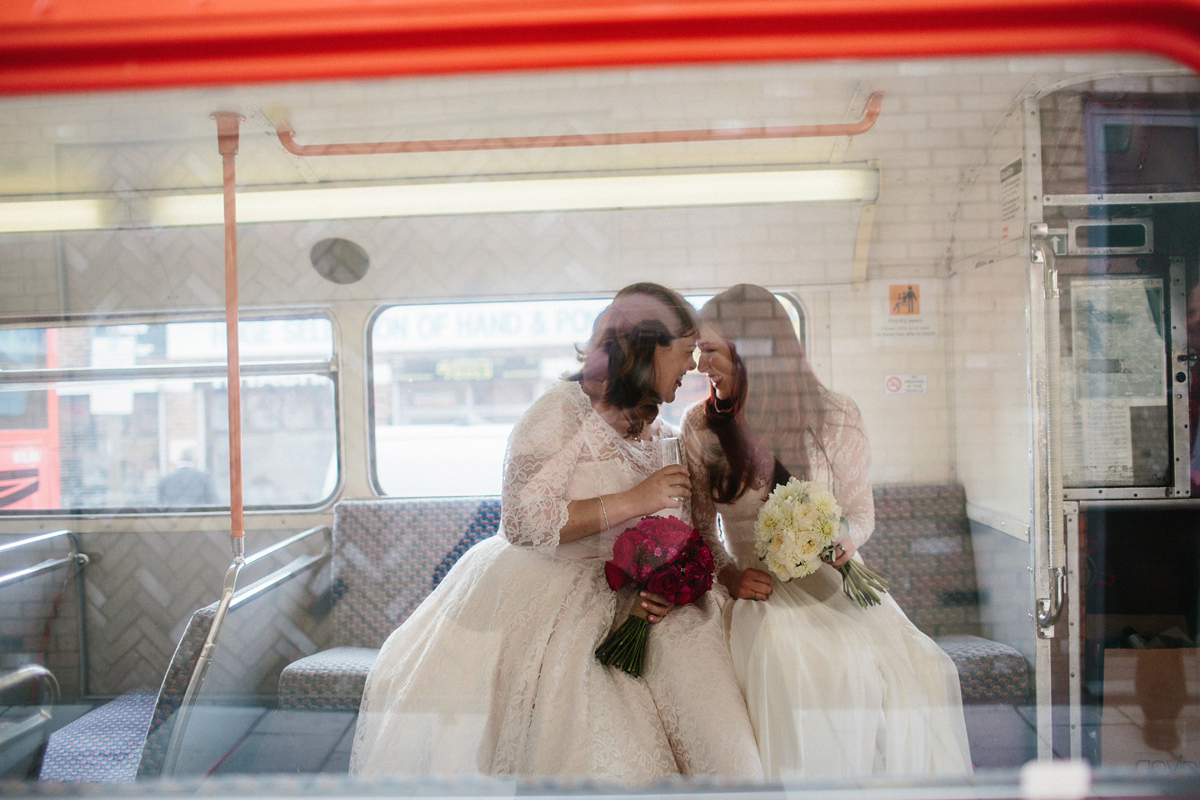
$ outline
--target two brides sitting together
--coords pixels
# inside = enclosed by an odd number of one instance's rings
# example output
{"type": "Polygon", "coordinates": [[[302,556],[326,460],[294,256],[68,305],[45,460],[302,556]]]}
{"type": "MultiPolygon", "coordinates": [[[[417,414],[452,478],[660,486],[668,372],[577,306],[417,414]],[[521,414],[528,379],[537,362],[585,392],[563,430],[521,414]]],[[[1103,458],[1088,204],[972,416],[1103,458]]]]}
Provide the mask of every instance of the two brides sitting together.
{"type": "Polygon", "coordinates": [[[797,779],[962,773],[971,769],[957,674],[950,659],[910,622],[888,594],[879,605],[862,607],[843,594],[837,566],[854,557],[874,529],[869,450],[859,410],[850,398],[825,388],[811,369],[784,309],[770,291],[742,284],[714,297],[697,313],[680,295],[654,283],[627,286],[597,319],[577,372],[555,384],[526,411],[511,433],[505,460],[500,532],[469,550],[415,612],[388,638],[369,674],[350,759],[352,774],[485,775],[608,778],[635,785],[673,774],[797,779]],[[678,607],[634,587],[611,591],[603,570],[617,536],[645,515],[679,515],[701,532],[715,557],[717,584],[697,602],[678,607]],[[806,578],[780,583],[754,554],[754,523],[771,489],[791,476],[822,483],[832,491],[848,522],[831,561],[806,578]],[[601,664],[593,653],[636,602],[654,625],[641,678],[601,664]],[[699,348],[699,369],[710,379],[709,397],[686,411],[680,433],[686,463],[663,465],[657,442],[677,433],[657,417],[660,404],[672,401],[699,348]]]}

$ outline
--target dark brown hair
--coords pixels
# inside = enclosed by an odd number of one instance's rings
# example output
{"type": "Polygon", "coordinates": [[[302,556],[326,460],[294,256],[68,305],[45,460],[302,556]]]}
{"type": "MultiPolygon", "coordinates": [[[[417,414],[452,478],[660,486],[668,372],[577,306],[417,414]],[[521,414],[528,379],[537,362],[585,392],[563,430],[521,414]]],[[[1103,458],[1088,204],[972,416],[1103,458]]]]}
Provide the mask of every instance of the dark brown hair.
{"type": "Polygon", "coordinates": [[[718,436],[722,458],[711,459],[712,496],[717,503],[729,503],[768,479],[774,484],[785,483],[793,473],[804,480],[812,478],[812,464],[807,437],[820,449],[827,416],[827,391],[810,367],[791,321],[779,300],[768,290],[749,284],[739,284],[714,297],[700,310],[700,322],[712,326],[729,347],[734,366],[732,396],[721,402],[711,390],[704,407],[707,426],[718,436]]]}
{"type": "Polygon", "coordinates": [[[655,283],[641,282],[624,287],[616,295],[612,303],[596,318],[590,340],[578,353],[582,368],[570,379],[602,385],[600,398],[609,405],[623,411],[629,424],[628,437],[635,437],[655,419],[663,399],[655,389],[654,357],[659,346],[668,346],[678,338],[695,335],[698,327],[695,310],[680,294],[655,283]]]}

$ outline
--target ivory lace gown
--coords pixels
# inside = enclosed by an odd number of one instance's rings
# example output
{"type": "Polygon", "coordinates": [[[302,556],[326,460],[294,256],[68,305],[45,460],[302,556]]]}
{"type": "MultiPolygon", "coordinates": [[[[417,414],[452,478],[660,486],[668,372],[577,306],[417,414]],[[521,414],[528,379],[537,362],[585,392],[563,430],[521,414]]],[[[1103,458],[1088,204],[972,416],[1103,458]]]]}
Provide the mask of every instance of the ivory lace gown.
{"type": "MultiPolygon", "coordinates": [[[[726,605],[729,644],[737,677],[743,689],[767,778],[833,778],[876,774],[913,775],[969,772],[971,765],[957,672],[949,656],[911,623],[889,594],[879,606],[862,608],[843,594],[840,572],[825,564],[815,574],[785,583],[777,579],[768,601],[736,600],[726,605]]],[[[693,482],[694,523],[712,542],[718,570],[731,560],[740,568],[767,569],[754,553],[754,523],[770,489],[750,490],[730,505],[713,505],[705,460],[720,452],[716,435],[707,428],[702,405],[690,407],[683,421],[683,438],[693,482]],[[724,550],[718,540],[715,516],[719,513],[724,550]]],[[[851,398],[830,392],[831,407],[826,424],[825,460],[809,440],[815,479],[830,487],[848,520],[853,541],[860,548],[874,529],[874,508],[869,477],[870,455],[859,412],[851,398]]]]}
{"type": "Polygon", "coordinates": [[[514,427],[506,457],[500,533],[472,547],[414,613],[387,639],[367,679],[351,757],[352,774],[468,775],[489,774],[610,778],[633,784],[680,772],[762,777],[753,735],[728,654],[717,596],[705,596],[700,604],[674,610],[652,628],[643,680],[597,662],[593,652],[633,600],[633,591],[611,592],[602,573],[618,529],[560,545],[557,534],[567,520],[567,502],[630,489],[659,467],[655,443],[624,441],[595,411],[578,383],[564,380],[547,391],[514,427]]]}

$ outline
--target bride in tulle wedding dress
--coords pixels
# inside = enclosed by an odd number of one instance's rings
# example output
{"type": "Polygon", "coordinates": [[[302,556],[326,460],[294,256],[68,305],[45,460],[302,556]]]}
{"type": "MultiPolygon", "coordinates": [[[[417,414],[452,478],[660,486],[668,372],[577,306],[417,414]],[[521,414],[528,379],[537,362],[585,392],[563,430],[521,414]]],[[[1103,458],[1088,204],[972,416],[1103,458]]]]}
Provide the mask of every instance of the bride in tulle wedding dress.
{"type": "Polygon", "coordinates": [[[729,660],[717,598],[710,593],[697,604],[671,609],[657,597],[607,587],[603,567],[617,535],[639,517],[660,511],[679,514],[690,489],[686,468],[660,459],[657,440],[675,433],[657,418],[659,403],[672,401],[683,375],[692,368],[697,326],[693,310],[678,294],[654,284],[636,284],[621,291],[597,321],[578,374],[554,384],[515,425],[506,453],[500,533],[468,550],[421,606],[387,639],[368,677],[352,750],[351,774],[562,776],[612,779],[633,785],[671,774],[717,774],[760,779],[761,768],[746,709],[729,660]],[[644,604],[653,623],[643,680],[599,664],[593,652],[635,601],[644,604]]]}
{"type": "Polygon", "coordinates": [[[951,660],[909,620],[888,594],[877,607],[861,607],[843,593],[839,567],[866,542],[874,527],[869,448],[859,410],[851,398],[824,388],[811,370],[784,308],[768,290],[741,284],[715,297],[701,309],[699,369],[710,378],[710,396],[686,412],[682,432],[692,479],[694,523],[712,542],[719,578],[735,599],[726,609],[730,650],[749,710],[765,772],[768,778],[832,778],[881,774],[910,776],[971,771],[957,672],[951,660]],[[758,512],[772,488],[792,476],[827,484],[843,510],[850,531],[836,544],[837,558],[808,577],[787,582],[776,580],[754,553],[754,527],[758,512]]]}

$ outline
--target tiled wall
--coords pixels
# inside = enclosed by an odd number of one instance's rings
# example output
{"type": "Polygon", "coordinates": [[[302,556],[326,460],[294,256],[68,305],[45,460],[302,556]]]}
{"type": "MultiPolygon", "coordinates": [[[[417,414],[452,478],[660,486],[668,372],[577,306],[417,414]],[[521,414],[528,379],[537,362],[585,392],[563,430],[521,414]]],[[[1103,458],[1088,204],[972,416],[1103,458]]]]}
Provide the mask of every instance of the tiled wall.
{"type": "MultiPolygon", "coordinates": [[[[1022,153],[1021,100],[1058,81],[1117,72],[1171,72],[1171,64],[1143,57],[1047,58],[744,66],[504,75],[69,97],[0,99],[0,189],[33,192],[116,191],[135,205],[156,189],[211,189],[221,182],[211,110],[236,109],[245,114],[238,165],[239,186],[316,183],[336,173],[344,179],[421,178],[719,165],[878,162],[882,178],[863,286],[851,286],[859,212],[856,206],[792,206],[342,221],[241,226],[240,233],[241,301],[246,306],[603,293],[634,280],[656,280],[682,289],[711,290],[742,280],[797,290],[808,308],[812,361],[823,379],[859,402],[872,444],[876,482],[962,482],[970,500],[1018,517],[1028,489],[1019,452],[1024,448],[1024,259],[1017,232],[1001,230],[999,168],[1022,153]],[[871,91],[884,92],[883,111],[872,130],[856,138],[640,146],[343,159],[301,159],[287,155],[274,137],[268,117],[289,117],[302,143],[376,138],[443,138],[821,123],[855,120],[871,91]],[[872,341],[872,281],[925,279],[940,287],[937,337],[916,346],[883,346],[872,341]],[[325,236],[349,237],[368,250],[372,268],[361,282],[340,287],[317,277],[307,262],[310,247],[325,236]],[[888,395],[883,378],[898,373],[928,376],[924,394],[888,395]]],[[[222,298],[222,241],[218,227],[119,230],[100,233],[0,235],[0,315],[214,308],[222,298]]],[[[158,683],[187,614],[213,599],[229,556],[217,531],[124,529],[122,520],[86,522],[85,549],[102,556],[88,574],[95,693],[158,683]]],[[[3,635],[40,636],[20,620],[47,606],[48,583],[0,612],[3,635]]],[[[1180,86],[1180,78],[1137,78],[1138,86],[1180,86]]],[[[286,623],[306,635],[320,623],[304,619],[286,623]]],[[[53,646],[69,652],[71,629],[63,628],[53,646]]],[[[357,342],[361,331],[340,331],[357,342]]]]}
{"type": "MultiPolygon", "coordinates": [[[[157,690],[186,624],[196,609],[218,600],[231,556],[227,529],[185,530],[189,523],[157,520],[157,529],[108,521],[107,529],[83,534],[82,548],[92,559],[84,570],[89,695],[112,696],[143,685],[157,690]]],[[[247,605],[231,623],[213,670],[215,687],[238,686],[243,692],[272,691],[280,669],[292,660],[315,651],[314,643],[328,639],[326,608],[313,602],[323,589],[326,571],[312,570],[247,605]]],[[[43,662],[58,678],[64,698],[77,698],[83,693],[79,669],[77,606],[74,577],[63,569],[5,587],[0,597],[1,670],[29,661],[43,662]],[[51,624],[47,650],[42,658],[42,637],[53,612],[54,596],[65,588],[64,599],[51,624]]],[[[319,534],[278,552],[245,569],[238,582],[239,589],[281,567],[297,556],[320,552],[323,540],[319,534]]],[[[65,545],[38,545],[18,550],[20,557],[6,555],[3,572],[64,555],[65,545]]],[[[247,535],[247,554],[259,551],[297,529],[299,525],[277,530],[251,529],[247,535]]],[[[0,545],[20,537],[0,534],[0,545]]],[[[20,523],[8,523],[4,530],[20,528],[20,523]]]]}
{"type": "MultiPolygon", "coordinates": [[[[879,162],[882,180],[866,271],[867,279],[943,279],[977,260],[993,259],[1024,227],[1020,220],[1004,239],[999,222],[999,166],[1021,151],[1021,100],[1060,80],[1115,71],[1170,71],[1170,65],[1146,57],[955,60],[919,62],[571,72],[260,87],[60,99],[53,103],[0,100],[0,128],[11,143],[3,181],[32,183],[48,191],[115,190],[138,202],[147,190],[216,187],[221,177],[210,110],[233,107],[245,114],[238,162],[240,186],[311,183],[332,176],[366,178],[448,176],[753,163],[879,162]],[[267,117],[287,117],[303,143],[368,138],[435,138],[838,122],[860,117],[867,95],[883,91],[883,110],[872,130],[856,138],[700,143],[405,156],[297,158],[282,151],[267,117]]],[[[854,204],[807,205],[558,213],[248,225],[239,230],[243,306],[610,291],[643,278],[700,291],[746,280],[784,288],[847,283],[851,277],[859,210],[854,204]],[[365,247],[372,267],[360,283],[342,286],[325,282],[307,264],[311,244],[326,236],[345,236],[365,247]]],[[[222,297],[222,231],[214,226],[0,237],[0,313],[126,310],[215,307],[222,297]]],[[[870,341],[869,290],[807,291],[812,303],[814,351],[827,359],[822,375],[858,400],[870,428],[879,480],[943,481],[955,478],[956,458],[951,402],[951,325],[943,321],[937,340],[914,348],[878,347],[870,341]],[[884,396],[885,374],[927,374],[930,382],[925,395],[884,396]]],[[[947,315],[952,286],[942,292],[941,314],[947,315]]]]}

